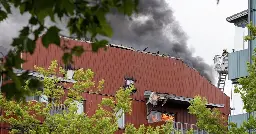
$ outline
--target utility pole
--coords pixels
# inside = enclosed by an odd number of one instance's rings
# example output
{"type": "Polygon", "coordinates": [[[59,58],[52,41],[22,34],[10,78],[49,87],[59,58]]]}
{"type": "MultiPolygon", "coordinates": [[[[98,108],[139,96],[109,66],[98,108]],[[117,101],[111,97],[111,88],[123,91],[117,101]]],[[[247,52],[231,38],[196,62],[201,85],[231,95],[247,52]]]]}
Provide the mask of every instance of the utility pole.
{"type": "MultiPolygon", "coordinates": [[[[255,12],[254,8],[255,0],[248,0],[248,23],[251,23],[252,21],[252,25],[255,25],[254,13],[252,12],[255,12]]],[[[250,40],[248,44],[249,56],[249,63],[252,64],[252,58],[254,50],[252,49],[254,48],[253,45],[253,40],[250,40]]],[[[248,29],[248,33],[249,37],[251,35],[251,31],[249,30],[248,29]]],[[[251,112],[249,112],[247,117],[250,118],[251,116],[251,112]]],[[[251,129],[249,129],[249,134],[251,134],[251,129]]]]}

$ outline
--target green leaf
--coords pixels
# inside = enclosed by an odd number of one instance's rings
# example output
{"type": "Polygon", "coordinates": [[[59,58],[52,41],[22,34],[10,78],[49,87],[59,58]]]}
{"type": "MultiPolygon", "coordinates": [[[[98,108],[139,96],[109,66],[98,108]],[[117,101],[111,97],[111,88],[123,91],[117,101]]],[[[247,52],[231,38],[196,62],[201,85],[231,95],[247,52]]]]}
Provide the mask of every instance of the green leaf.
{"type": "Polygon", "coordinates": [[[26,52],[29,52],[30,54],[34,54],[33,53],[36,47],[36,42],[28,38],[27,38],[25,42],[26,44],[25,43],[25,48],[26,52]]]}
{"type": "Polygon", "coordinates": [[[50,16],[52,22],[53,21],[54,22],[55,21],[54,18],[54,14],[51,8],[47,8],[49,9],[41,10],[37,13],[38,21],[39,19],[40,23],[44,23],[44,19],[48,16],[50,16]]]}
{"type": "Polygon", "coordinates": [[[1,90],[4,94],[5,93],[7,100],[9,100],[15,95],[19,95],[17,93],[18,89],[16,87],[15,83],[6,83],[8,84],[4,84],[1,88],[1,90]]]}
{"type": "Polygon", "coordinates": [[[60,1],[61,3],[59,5],[61,10],[67,10],[65,11],[71,15],[73,15],[74,11],[74,4],[72,3],[68,0],[64,0],[60,1]]]}
{"type": "Polygon", "coordinates": [[[16,68],[21,68],[21,64],[25,62],[24,61],[22,58],[21,60],[20,53],[18,52],[9,51],[8,56],[7,54],[8,59],[7,57],[6,60],[5,67],[8,68],[12,67],[11,68],[13,67],[16,68]]]}
{"type": "Polygon", "coordinates": [[[60,30],[55,26],[50,27],[47,31],[46,34],[45,33],[42,37],[42,42],[45,47],[46,47],[47,49],[50,44],[54,44],[60,46],[60,41],[59,32],[60,30]]]}
{"type": "Polygon", "coordinates": [[[20,36],[28,36],[29,35],[29,31],[30,29],[27,25],[26,27],[22,27],[24,28],[20,31],[20,36]]]}
{"type": "Polygon", "coordinates": [[[52,20],[53,18],[54,20],[54,11],[53,11],[55,3],[56,3],[56,1],[48,0],[38,0],[36,3],[35,1],[33,7],[34,5],[34,11],[37,17],[40,22],[41,23],[43,24],[44,23],[44,19],[48,16],[50,16],[52,20]]]}
{"type": "Polygon", "coordinates": [[[71,53],[77,56],[81,56],[81,55],[84,51],[83,47],[81,46],[76,46],[72,48],[71,53]]]}
{"type": "Polygon", "coordinates": [[[62,57],[62,59],[64,63],[64,64],[68,64],[68,63],[72,62],[72,54],[68,53],[64,53],[62,57]]]}
{"type": "Polygon", "coordinates": [[[36,40],[37,40],[39,36],[44,29],[44,26],[42,25],[40,25],[39,28],[34,31],[35,39],[36,40]]]}
{"type": "Polygon", "coordinates": [[[39,88],[43,86],[41,82],[40,81],[40,80],[33,78],[32,77],[29,81],[28,87],[30,88],[28,89],[31,89],[35,91],[39,89],[39,88]]]}
{"type": "Polygon", "coordinates": [[[20,13],[23,14],[25,11],[25,7],[26,9],[25,4],[21,4],[19,8],[20,9],[20,13]]]}
{"type": "Polygon", "coordinates": [[[23,44],[23,40],[20,38],[14,38],[12,43],[11,46],[16,47],[17,47],[21,44],[23,44]]]}
{"type": "Polygon", "coordinates": [[[105,48],[108,43],[108,41],[106,40],[103,40],[99,41],[92,43],[92,51],[96,52],[96,50],[97,52],[99,48],[103,48],[104,47],[105,48]]]}
{"type": "Polygon", "coordinates": [[[7,13],[1,10],[0,11],[0,22],[7,18],[7,13]]]}
{"type": "Polygon", "coordinates": [[[34,25],[38,24],[38,20],[34,17],[31,17],[29,21],[30,24],[34,25]]]}

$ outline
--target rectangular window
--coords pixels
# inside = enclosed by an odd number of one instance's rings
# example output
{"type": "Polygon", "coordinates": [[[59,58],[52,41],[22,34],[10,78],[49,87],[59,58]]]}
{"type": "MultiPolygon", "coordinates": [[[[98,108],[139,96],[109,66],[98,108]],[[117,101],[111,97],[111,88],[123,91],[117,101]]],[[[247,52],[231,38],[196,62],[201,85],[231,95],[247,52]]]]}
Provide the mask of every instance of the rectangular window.
{"type": "Polygon", "coordinates": [[[39,99],[39,102],[43,102],[48,103],[48,99],[47,96],[43,95],[41,95],[39,99]]]}
{"type": "Polygon", "coordinates": [[[175,114],[165,113],[157,111],[151,111],[149,115],[147,116],[148,122],[149,123],[151,123],[163,121],[168,121],[170,120],[175,121],[175,114]]]}
{"type": "Polygon", "coordinates": [[[122,109],[120,110],[116,113],[116,116],[118,120],[117,119],[118,125],[118,126],[120,129],[124,129],[125,127],[125,114],[122,109]]]}
{"type": "Polygon", "coordinates": [[[77,113],[80,114],[84,113],[84,101],[80,101],[82,102],[77,102],[77,104],[78,108],[77,113]]]}
{"type": "Polygon", "coordinates": [[[26,99],[26,101],[39,101],[39,96],[27,96],[26,99]]]}

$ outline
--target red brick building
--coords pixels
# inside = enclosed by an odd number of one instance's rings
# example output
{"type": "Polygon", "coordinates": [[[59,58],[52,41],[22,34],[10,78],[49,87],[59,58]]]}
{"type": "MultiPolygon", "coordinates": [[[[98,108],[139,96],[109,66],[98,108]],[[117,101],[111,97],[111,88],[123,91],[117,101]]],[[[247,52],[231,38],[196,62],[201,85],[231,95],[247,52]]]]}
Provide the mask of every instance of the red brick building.
{"type": "MultiPolygon", "coordinates": [[[[125,85],[125,82],[134,82],[137,91],[131,95],[133,99],[132,106],[132,115],[124,115],[124,120],[120,121],[126,124],[128,123],[132,123],[136,126],[143,124],[151,124],[153,115],[158,116],[159,112],[173,114],[176,122],[195,124],[196,122],[196,118],[188,113],[187,107],[189,106],[189,102],[194,96],[199,95],[208,99],[208,107],[219,107],[223,115],[227,118],[230,113],[230,98],[212,84],[205,78],[200,75],[198,71],[186,65],[182,60],[175,58],[163,56],[155,54],[132,50],[132,49],[116,45],[108,45],[107,50],[100,49],[97,53],[86,51],[81,57],[74,57],[74,64],[72,65],[75,69],[82,68],[91,68],[95,73],[95,81],[98,81],[103,78],[105,81],[104,89],[101,94],[92,94],[84,93],[83,95],[86,100],[84,103],[84,112],[88,113],[88,115],[92,115],[103,97],[108,96],[113,96],[120,87],[125,85]],[[157,105],[153,107],[151,103],[147,103],[150,95],[158,95],[158,99],[159,101],[157,105]],[[152,94],[153,92],[157,94],[152,94]]],[[[44,48],[40,40],[38,40],[36,49],[33,55],[25,54],[21,57],[28,61],[21,67],[26,70],[33,70],[34,65],[45,67],[49,67],[51,60],[58,60],[61,64],[61,57],[63,53],[60,48],[59,48],[54,45],[50,45],[48,49],[44,48]]],[[[79,41],[66,38],[62,38],[61,43],[65,43],[72,47],[76,45],[83,46],[87,50],[91,49],[90,42],[79,41]]]]}

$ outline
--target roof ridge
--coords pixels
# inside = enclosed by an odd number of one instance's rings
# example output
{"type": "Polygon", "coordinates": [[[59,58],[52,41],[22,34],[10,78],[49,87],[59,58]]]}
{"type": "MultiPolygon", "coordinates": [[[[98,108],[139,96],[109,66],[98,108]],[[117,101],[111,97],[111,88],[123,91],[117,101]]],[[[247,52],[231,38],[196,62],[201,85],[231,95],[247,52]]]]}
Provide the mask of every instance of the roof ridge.
{"type": "MultiPolygon", "coordinates": [[[[117,48],[121,48],[122,49],[134,51],[146,54],[150,54],[150,55],[162,57],[167,58],[175,59],[180,61],[186,66],[196,72],[208,82],[213,86],[217,88],[213,83],[204,76],[200,74],[200,72],[194,68],[186,64],[183,59],[175,57],[172,57],[168,55],[162,54],[162,55],[160,54],[149,52],[138,50],[133,49],[132,47],[127,47],[122,45],[110,44],[106,45],[108,46],[117,48]]],[[[87,43],[91,43],[93,42],[86,40],[81,39],[83,40],[81,40],[74,38],[61,35],[60,37],[62,38],[78,41],[87,43]]],[[[223,93],[225,94],[224,91],[223,93]]]]}

